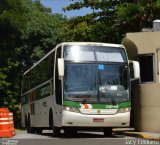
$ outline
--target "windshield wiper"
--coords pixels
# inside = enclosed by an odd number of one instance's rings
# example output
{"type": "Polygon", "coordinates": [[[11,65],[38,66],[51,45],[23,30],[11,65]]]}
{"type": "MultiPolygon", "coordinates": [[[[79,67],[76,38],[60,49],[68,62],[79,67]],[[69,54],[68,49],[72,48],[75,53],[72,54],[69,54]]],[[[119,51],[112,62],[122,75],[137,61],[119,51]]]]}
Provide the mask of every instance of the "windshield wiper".
{"type": "MultiPolygon", "coordinates": [[[[116,102],[113,95],[111,93],[107,88],[105,84],[104,88],[106,92],[108,92],[109,95],[108,95],[111,99],[112,104],[115,105],[116,105],[116,102]]],[[[106,96],[106,93],[105,94],[106,96]]]]}
{"type": "MultiPolygon", "coordinates": [[[[116,105],[116,101],[115,101],[114,97],[108,89],[107,90],[106,83],[104,87],[105,91],[106,92],[108,92],[109,95],[107,95],[105,94],[107,93],[103,93],[107,96],[108,96],[111,98],[111,101],[113,105],[116,105]]],[[[102,83],[101,82],[102,80],[100,72],[98,72],[99,76],[99,87],[102,83]]]]}
{"type": "Polygon", "coordinates": [[[89,90],[88,90],[86,95],[84,95],[84,97],[82,101],[82,104],[86,104],[88,99],[94,95],[95,95],[95,91],[89,90]]]}

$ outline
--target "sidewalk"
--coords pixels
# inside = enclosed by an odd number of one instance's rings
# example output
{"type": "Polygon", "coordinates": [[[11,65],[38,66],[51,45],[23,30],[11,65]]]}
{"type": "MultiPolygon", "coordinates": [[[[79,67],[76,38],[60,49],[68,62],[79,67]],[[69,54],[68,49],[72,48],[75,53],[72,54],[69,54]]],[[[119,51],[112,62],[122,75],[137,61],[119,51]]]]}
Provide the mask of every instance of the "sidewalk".
{"type": "Polygon", "coordinates": [[[127,136],[130,136],[140,138],[152,140],[160,140],[160,131],[159,133],[147,132],[137,132],[133,129],[135,128],[117,128],[113,129],[113,132],[117,134],[123,134],[127,136]]]}

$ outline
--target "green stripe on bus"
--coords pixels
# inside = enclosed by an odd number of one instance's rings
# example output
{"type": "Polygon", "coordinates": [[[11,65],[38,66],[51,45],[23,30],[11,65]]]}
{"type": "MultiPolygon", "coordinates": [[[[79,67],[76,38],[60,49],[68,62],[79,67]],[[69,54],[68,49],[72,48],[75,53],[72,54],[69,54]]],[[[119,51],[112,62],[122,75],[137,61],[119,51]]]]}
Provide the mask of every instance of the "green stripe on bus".
{"type": "Polygon", "coordinates": [[[64,101],[63,104],[65,106],[75,107],[80,108],[81,107],[80,103],[75,102],[71,101],[64,101]]]}
{"type": "Polygon", "coordinates": [[[124,102],[119,104],[119,108],[122,108],[131,107],[131,101],[127,102],[124,102]]]}
{"type": "MultiPolygon", "coordinates": [[[[125,102],[117,104],[118,105],[106,104],[90,104],[92,105],[92,109],[114,109],[118,108],[116,109],[121,108],[131,107],[131,102],[129,101],[130,102],[125,102]]],[[[64,101],[63,104],[65,106],[75,107],[80,108],[81,107],[81,103],[77,102],[69,101],[64,101]]]]}

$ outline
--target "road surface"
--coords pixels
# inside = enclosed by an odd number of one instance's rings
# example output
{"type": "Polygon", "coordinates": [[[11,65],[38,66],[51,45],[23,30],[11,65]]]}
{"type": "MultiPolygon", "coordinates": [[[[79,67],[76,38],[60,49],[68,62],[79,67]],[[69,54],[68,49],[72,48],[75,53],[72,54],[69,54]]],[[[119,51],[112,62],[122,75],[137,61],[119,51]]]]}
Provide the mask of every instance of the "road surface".
{"type": "Polygon", "coordinates": [[[117,135],[113,134],[113,136],[109,138],[103,136],[103,132],[77,132],[79,133],[70,137],[66,137],[63,132],[60,137],[53,137],[51,131],[43,131],[43,133],[41,134],[30,134],[25,131],[16,131],[16,135],[11,139],[1,139],[0,145],[2,144],[3,145],[128,145],[139,145],[137,144],[144,145],[139,141],[141,140],[133,137],[132,137],[121,135],[117,135]]]}

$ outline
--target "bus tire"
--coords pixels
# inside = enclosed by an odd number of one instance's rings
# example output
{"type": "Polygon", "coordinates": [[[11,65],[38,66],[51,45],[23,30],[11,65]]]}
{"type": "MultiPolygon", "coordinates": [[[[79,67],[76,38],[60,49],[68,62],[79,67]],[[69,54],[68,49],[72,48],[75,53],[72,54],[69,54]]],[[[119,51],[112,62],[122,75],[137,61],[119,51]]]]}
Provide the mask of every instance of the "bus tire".
{"type": "Polygon", "coordinates": [[[77,135],[77,130],[72,128],[65,128],[64,131],[66,137],[72,137],[77,135]]]}
{"type": "Polygon", "coordinates": [[[42,129],[38,127],[36,129],[35,127],[35,132],[38,134],[42,134],[42,129]]]}
{"type": "Polygon", "coordinates": [[[60,128],[56,127],[53,127],[53,136],[56,137],[60,136],[60,128]]]}
{"type": "Polygon", "coordinates": [[[50,109],[49,114],[49,126],[52,131],[53,131],[52,135],[55,137],[58,137],[60,134],[60,128],[54,126],[53,114],[52,109],[50,109]]]}
{"type": "Polygon", "coordinates": [[[108,128],[103,128],[104,136],[107,137],[111,137],[112,135],[112,127],[106,127],[108,128]]]}

